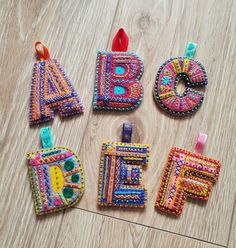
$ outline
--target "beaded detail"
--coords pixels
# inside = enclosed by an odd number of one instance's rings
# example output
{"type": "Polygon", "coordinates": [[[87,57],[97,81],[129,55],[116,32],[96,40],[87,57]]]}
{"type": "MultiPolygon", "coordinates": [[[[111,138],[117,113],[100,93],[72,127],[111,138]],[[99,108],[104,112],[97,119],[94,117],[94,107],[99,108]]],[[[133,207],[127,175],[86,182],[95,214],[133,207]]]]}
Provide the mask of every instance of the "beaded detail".
{"type": "Polygon", "coordinates": [[[176,57],[168,60],[162,65],[158,71],[155,83],[154,90],[154,96],[156,100],[160,107],[168,112],[168,113],[180,116],[183,116],[194,113],[201,105],[203,101],[204,97],[204,93],[191,89],[195,87],[201,86],[208,85],[208,82],[205,70],[201,63],[187,57],[176,57]],[[176,86],[180,80],[184,81],[186,88],[183,94],[177,94],[176,86]]]}
{"type": "Polygon", "coordinates": [[[99,51],[97,56],[95,85],[93,105],[95,109],[120,110],[133,110],[139,106],[143,98],[143,88],[139,81],[143,73],[143,64],[140,58],[136,54],[128,52],[111,52],[99,51]]]}
{"type": "Polygon", "coordinates": [[[102,151],[100,165],[99,185],[98,196],[98,205],[103,206],[133,207],[137,207],[144,208],[147,200],[147,192],[145,188],[142,184],[142,167],[147,165],[149,158],[149,151],[150,149],[148,145],[144,144],[125,143],[119,142],[105,142],[102,147],[102,151]]]}
{"type": "Polygon", "coordinates": [[[220,170],[220,162],[218,161],[199,154],[187,151],[186,150],[175,147],[171,149],[164,172],[159,192],[157,197],[156,204],[156,208],[167,213],[177,216],[181,214],[185,202],[187,197],[202,200],[208,200],[209,195],[212,189],[212,185],[218,178],[220,170]]]}
{"type": "Polygon", "coordinates": [[[44,149],[27,153],[27,159],[29,160],[29,164],[28,168],[30,181],[34,199],[35,211],[37,215],[41,215],[61,210],[74,205],[81,199],[84,191],[84,176],[83,169],[79,157],[71,150],[65,147],[54,147],[52,148],[44,149]]]}
{"type": "MultiPolygon", "coordinates": [[[[30,104],[29,117],[30,125],[41,123],[52,120],[54,117],[54,111],[57,109],[61,117],[64,117],[73,115],[83,113],[83,108],[82,104],[69,79],[66,75],[62,67],[59,62],[55,59],[50,59],[48,56],[47,59],[39,61],[34,64],[31,89],[30,100],[30,104]]],[[[44,44],[46,51],[48,52],[47,48],[44,44]]]]}

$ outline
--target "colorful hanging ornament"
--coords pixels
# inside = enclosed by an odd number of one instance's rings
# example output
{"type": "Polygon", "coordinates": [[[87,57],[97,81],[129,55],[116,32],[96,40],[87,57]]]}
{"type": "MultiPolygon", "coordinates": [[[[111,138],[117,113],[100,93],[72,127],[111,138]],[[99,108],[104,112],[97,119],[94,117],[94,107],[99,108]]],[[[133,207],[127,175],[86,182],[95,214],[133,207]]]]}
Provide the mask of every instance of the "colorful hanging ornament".
{"type": "Polygon", "coordinates": [[[34,64],[31,89],[30,100],[30,104],[29,117],[30,125],[41,123],[52,120],[54,117],[54,111],[57,109],[61,117],[64,117],[82,113],[83,112],[83,108],[82,104],[69,79],[66,75],[62,67],[59,62],[55,59],[51,59],[49,53],[48,49],[45,44],[40,41],[35,43],[35,49],[38,56],[41,60],[34,64]],[[43,50],[39,50],[40,45],[43,50]]]}
{"type": "Polygon", "coordinates": [[[134,53],[130,52],[125,52],[127,51],[129,39],[124,29],[119,29],[113,40],[112,47],[112,52],[103,51],[99,51],[97,55],[95,84],[93,105],[95,109],[118,110],[133,110],[139,106],[143,98],[143,87],[139,81],[143,73],[144,66],[140,58],[134,53]]]}
{"type": "Polygon", "coordinates": [[[164,172],[159,192],[157,197],[156,204],[156,208],[160,210],[173,215],[178,216],[182,213],[183,208],[187,198],[188,197],[201,200],[208,200],[213,184],[218,178],[220,170],[220,162],[218,161],[202,155],[202,153],[207,136],[204,134],[200,133],[195,147],[195,152],[190,152],[186,150],[174,147],[170,151],[164,172]]]}
{"type": "Polygon", "coordinates": [[[195,90],[196,87],[203,86],[208,84],[206,73],[204,68],[200,62],[193,60],[197,45],[195,43],[189,42],[187,47],[185,53],[184,57],[178,57],[172,58],[168,60],[162,65],[158,71],[154,87],[154,96],[156,100],[160,107],[168,112],[168,113],[179,116],[183,116],[191,114],[195,112],[201,105],[203,101],[204,97],[204,93],[199,91],[195,90]],[[185,84],[185,90],[183,94],[179,94],[177,91],[177,85],[182,79],[185,84]]]}
{"type": "Polygon", "coordinates": [[[133,207],[138,207],[142,208],[145,206],[147,199],[147,192],[145,188],[142,184],[142,167],[148,165],[150,145],[131,143],[132,127],[131,123],[123,123],[122,142],[103,142],[100,164],[98,199],[98,205],[103,206],[133,207]]]}
{"type": "Polygon", "coordinates": [[[49,127],[41,129],[41,135],[42,145],[44,149],[27,153],[27,158],[29,161],[28,171],[32,189],[36,214],[41,215],[61,210],[75,205],[82,197],[84,190],[84,172],[79,157],[69,148],[59,146],[54,148],[53,146],[49,127]]]}

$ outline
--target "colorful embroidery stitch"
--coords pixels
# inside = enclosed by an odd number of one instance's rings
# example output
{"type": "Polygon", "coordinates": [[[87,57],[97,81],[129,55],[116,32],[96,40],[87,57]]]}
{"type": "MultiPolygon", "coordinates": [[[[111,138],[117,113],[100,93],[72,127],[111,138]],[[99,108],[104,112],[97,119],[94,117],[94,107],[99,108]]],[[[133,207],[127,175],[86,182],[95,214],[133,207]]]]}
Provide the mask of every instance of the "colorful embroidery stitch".
{"type": "MultiPolygon", "coordinates": [[[[136,54],[127,52],[111,52],[99,51],[97,56],[95,85],[93,105],[95,109],[120,110],[133,110],[139,106],[143,98],[143,88],[139,81],[143,73],[143,64],[140,58],[136,54]]],[[[127,49],[127,43],[126,46],[121,46],[122,50],[127,49]]],[[[113,47],[117,48],[116,44],[113,40],[113,47]]]]}
{"type": "Polygon", "coordinates": [[[84,175],[82,166],[79,158],[73,151],[68,148],[59,146],[57,147],[49,148],[27,153],[27,158],[29,161],[29,166],[28,168],[30,181],[34,199],[35,211],[37,215],[41,215],[61,210],[74,205],[81,199],[84,191],[84,175]]]}
{"type": "MultiPolygon", "coordinates": [[[[145,188],[142,184],[142,176],[143,166],[147,165],[149,157],[149,146],[145,144],[126,143],[120,142],[105,142],[102,147],[102,151],[100,165],[99,185],[98,200],[98,205],[103,206],[135,207],[144,207],[146,203],[147,199],[147,192],[145,188]]],[[[126,132],[123,133],[126,135],[126,132]]]]}
{"type": "Polygon", "coordinates": [[[212,184],[217,180],[220,170],[220,162],[216,160],[207,157],[200,154],[189,152],[183,149],[173,147],[171,150],[167,162],[163,176],[161,186],[157,197],[156,206],[159,210],[178,216],[181,214],[185,202],[187,197],[203,200],[207,200],[212,189],[212,184]]]}
{"type": "MultiPolygon", "coordinates": [[[[201,105],[203,101],[204,97],[204,93],[191,89],[194,87],[203,86],[208,84],[206,73],[204,68],[199,62],[192,59],[194,52],[192,50],[192,55],[189,50],[185,54],[186,57],[178,57],[172,58],[168,60],[162,65],[158,71],[155,83],[154,90],[154,96],[156,100],[162,108],[171,114],[182,116],[190,114],[195,112],[201,105]],[[183,94],[178,94],[176,87],[180,80],[184,81],[186,88],[183,94]]],[[[194,50],[191,46],[189,46],[193,44],[191,42],[188,46],[194,50]]]]}
{"type": "Polygon", "coordinates": [[[66,75],[62,67],[58,61],[49,57],[49,53],[47,47],[41,42],[36,42],[35,46],[37,54],[42,59],[34,64],[34,65],[30,98],[30,110],[29,115],[30,125],[36,124],[52,120],[54,117],[54,111],[57,109],[61,117],[64,117],[73,115],[78,114],[83,112],[83,107],[80,100],[71,83],[69,79],[66,75]],[[44,53],[46,56],[37,50],[37,45],[42,45],[43,47],[44,53]]]}

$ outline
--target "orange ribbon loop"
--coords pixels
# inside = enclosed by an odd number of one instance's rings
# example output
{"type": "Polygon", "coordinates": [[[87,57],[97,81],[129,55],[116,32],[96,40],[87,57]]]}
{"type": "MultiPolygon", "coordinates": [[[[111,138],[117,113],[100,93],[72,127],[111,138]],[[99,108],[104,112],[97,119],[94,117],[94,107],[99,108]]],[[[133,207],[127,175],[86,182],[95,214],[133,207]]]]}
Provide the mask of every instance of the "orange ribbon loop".
{"type": "Polygon", "coordinates": [[[50,55],[47,47],[43,42],[39,41],[38,40],[35,44],[35,48],[37,55],[40,59],[41,60],[48,60],[50,57],[50,55]]]}

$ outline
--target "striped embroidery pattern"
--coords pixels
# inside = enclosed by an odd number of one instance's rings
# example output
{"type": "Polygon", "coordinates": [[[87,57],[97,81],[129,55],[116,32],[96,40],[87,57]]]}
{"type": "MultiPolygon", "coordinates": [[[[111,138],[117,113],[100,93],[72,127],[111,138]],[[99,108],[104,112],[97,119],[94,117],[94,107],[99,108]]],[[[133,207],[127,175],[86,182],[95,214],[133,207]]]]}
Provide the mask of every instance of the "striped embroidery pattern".
{"type": "Polygon", "coordinates": [[[178,216],[182,213],[183,208],[187,198],[188,197],[201,200],[208,200],[213,184],[218,178],[220,170],[220,162],[197,153],[189,152],[183,149],[177,148],[171,148],[162,179],[161,186],[157,197],[156,206],[159,210],[178,216]]]}
{"type": "Polygon", "coordinates": [[[148,145],[144,144],[125,143],[119,142],[105,142],[102,147],[102,151],[100,165],[99,186],[98,201],[98,205],[103,206],[133,207],[144,207],[146,203],[147,199],[147,192],[145,188],[142,184],[142,176],[143,166],[147,165],[149,158],[149,151],[150,149],[148,145]]]}
{"type": "Polygon", "coordinates": [[[132,110],[136,108],[140,105],[143,98],[143,87],[139,81],[143,73],[143,64],[140,58],[136,54],[128,52],[111,52],[99,51],[97,56],[96,71],[96,75],[94,95],[94,100],[93,104],[95,109],[118,110],[132,110]]]}
{"type": "Polygon", "coordinates": [[[61,117],[64,117],[73,115],[83,113],[83,108],[82,104],[69,79],[66,75],[62,67],[59,62],[55,59],[46,59],[48,60],[37,61],[34,65],[32,80],[30,99],[30,106],[29,117],[30,125],[41,123],[52,120],[54,117],[54,111],[57,109],[61,117]]]}

